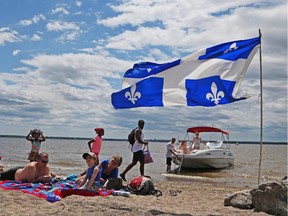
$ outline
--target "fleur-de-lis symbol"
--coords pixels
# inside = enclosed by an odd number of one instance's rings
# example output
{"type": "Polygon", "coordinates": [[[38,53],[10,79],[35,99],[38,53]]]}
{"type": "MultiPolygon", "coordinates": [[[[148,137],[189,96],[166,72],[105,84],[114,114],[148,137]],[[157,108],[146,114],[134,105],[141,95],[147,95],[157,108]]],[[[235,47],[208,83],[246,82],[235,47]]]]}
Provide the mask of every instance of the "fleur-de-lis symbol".
{"type": "Polygon", "coordinates": [[[227,53],[232,51],[238,49],[236,42],[232,44],[229,48],[230,49],[225,50],[224,53],[224,54],[228,54],[227,53]]]}
{"type": "Polygon", "coordinates": [[[218,105],[220,100],[224,97],[224,92],[222,91],[217,92],[218,90],[217,85],[213,82],[211,86],[211,90],[212,94],[211,93],[207,93],[206,96],[207,99],[213,102],[217,105],[218,105]]]}
{"type": "Polygon", "coordinates": [[[135,104],[135,100],[136,101],[141,97],[141,93],[139,92],[135,92],[136,90],[136,85],[134,84],[131,88],[131,92],[127,91],[125,94],[125,97],[134,104],[135,104]]]}

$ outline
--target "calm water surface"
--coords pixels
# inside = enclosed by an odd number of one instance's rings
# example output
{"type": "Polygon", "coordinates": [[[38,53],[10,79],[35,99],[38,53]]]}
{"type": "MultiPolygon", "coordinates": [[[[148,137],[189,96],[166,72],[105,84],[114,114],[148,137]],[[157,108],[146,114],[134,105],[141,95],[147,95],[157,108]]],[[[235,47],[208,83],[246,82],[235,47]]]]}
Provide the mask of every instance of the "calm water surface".
{"type": "MultiPolygon", "coordinates": [[[[153,179],[162,180],[169,179],[171,176],[186,179],[191,182],[196,181],[210,181],[235,186],[253,186],[257,185],[258,179],[259,161],[260,149],[259,145],[251,144],[230,145],[235,157],[235,165],[231,168],[219,170],[197,171],[185,170],[181,170],[180,174],[174,175],[165,175],[166,166],[165,163],[166,143],[158,142],[150,142],[149,147],[155,163],[145,165],[145,175],[150,175],[153,179]]],[[[85,170],[87,165],[82,157],[83,153],[89,150],[87,140],[53,139],[48,139],[42,143],[41,150],[47,152],[50,157],[50,168],[59,175],[78,174],[85,170]]],[[[261,181],[275,178],[279,179],[287,175],[287,145],[263,145],[262,154],[261,177],[261,181]]],[[[0,138],[0,154],[2,157],[0,164],[7,169],[15,166],[24,165],[28,162],[27,157],[30,151],[31,145],[25,138],[0,138]]],[[[108,158],[116,153],[120,154],[123,158],[123,163],[120,168],[120,171],[124,170],[127,165],[132,161],[132,153],[126,141],[108,141],[104,140],[101,148],[100,160],[108,158]]],[[[139,174],[139,163],[127,173],[127,178],[130,179],[139,174]]]]}

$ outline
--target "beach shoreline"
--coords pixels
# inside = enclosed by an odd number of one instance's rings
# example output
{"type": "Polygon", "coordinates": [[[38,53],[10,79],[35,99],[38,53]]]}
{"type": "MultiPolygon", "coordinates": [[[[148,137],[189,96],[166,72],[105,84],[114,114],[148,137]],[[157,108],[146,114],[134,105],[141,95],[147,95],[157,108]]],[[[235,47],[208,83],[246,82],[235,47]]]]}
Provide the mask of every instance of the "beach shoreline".
{"type": "Polygon", "coordinates": [[[87,215],[91,213],[96,213],[96,215],[146,215],[219,215],[248,215],[263,216],[268,214],[261,212],[255,212],[252,210],[244,210],[228,206],[224,206],[224,196],[248,188],[234,187],[207,182],[173,179],[171,178],[163,181],[153,180],[156,189],[161,191],[164,195],[157,197],[152,195],[146,196],[138,196],[133,194],[128,197],[110,195],[106,197],[101,196],[89,197],[72,195],[64,198],[60,201],[54,203],[50,203],[43,199],[30,195],[24,193],[20,191],[11,191],[0,189],[0,208],[1,210],[0,215],[19,215],[23,216],[27,215],[87,215]]]}

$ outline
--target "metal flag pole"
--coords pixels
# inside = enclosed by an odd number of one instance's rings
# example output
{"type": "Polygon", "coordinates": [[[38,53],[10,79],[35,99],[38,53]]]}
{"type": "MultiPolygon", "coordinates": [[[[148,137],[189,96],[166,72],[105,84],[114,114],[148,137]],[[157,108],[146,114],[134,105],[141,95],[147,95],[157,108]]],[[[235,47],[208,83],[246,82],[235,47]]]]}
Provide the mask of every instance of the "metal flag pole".
{"type": "Polygon", "coordinates": [[[260,45],[259,49],[260,65],[260,151],[259,162],[258,179],[258,187],[260,183],[261,166],[262,158],[262,148],[263,130],[263,98],[262,81],[262,57],[261,40],[262,34],[260,29],[259,28],[259,33],[260,45]]]}

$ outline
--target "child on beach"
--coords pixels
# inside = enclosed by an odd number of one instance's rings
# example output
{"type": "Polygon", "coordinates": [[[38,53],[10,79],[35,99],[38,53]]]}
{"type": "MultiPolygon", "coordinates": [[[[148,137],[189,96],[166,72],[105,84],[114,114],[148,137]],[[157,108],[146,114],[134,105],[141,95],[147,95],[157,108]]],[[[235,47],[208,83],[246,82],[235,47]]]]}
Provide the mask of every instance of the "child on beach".
{"type": "Polygon", "coordinates": [[[44,136],[42,131],[39,129],[33,129],[35,130],[30,130],[26,137],[26,140],[30,141],[32,146],[31,145],[31,150],[28,157],[28,160],[30,160],[30,162],[35,161],[37,161],[37,157],[40,150],[41,144],[43,142],[46,140],[44,136]]]}
{"type": "Polygon", "coordinates": [[[101,186],[100,180],[101,174],[100,176],[99,168],[96,163],[97,159],[96,155],[92,152],[87,152],[89,153],[84,153],[82,157],[85,159],[88,166],[84,179],[81,181],[79,181],[79,186],[78,184],[79,189],[85,189],[97,192],[101,186]]]}
{"type": "MultiPolygon", "coordinates": [[[[107,180],[112,179],[117,179],[118,177],[119,167],[122,163],[122,159],[123,160],[121,156],[117,154],[114,154],[110,159],[106,159],[102,161],[101,162],[98,166],[100,176],[100,180],[101,186],[105,184],[107,180]]],[[[82,176],[82,173],[79,178],[76,180],[76,184],[79,184],[84,180],[87,169],[82,176]]]]}
{"type": "Polygon", "coordinates": [[[104,134],[104,129],[102,128],[95,128],[94,130],[96,133],[97,134],[95,138],[90,140],[88,143],[88,148],[89,146],[90,152],[96,153],[95,154],[97,158],[97,166],[99,163],[99,156],[102,144],[102,137],[104,134]]]}

